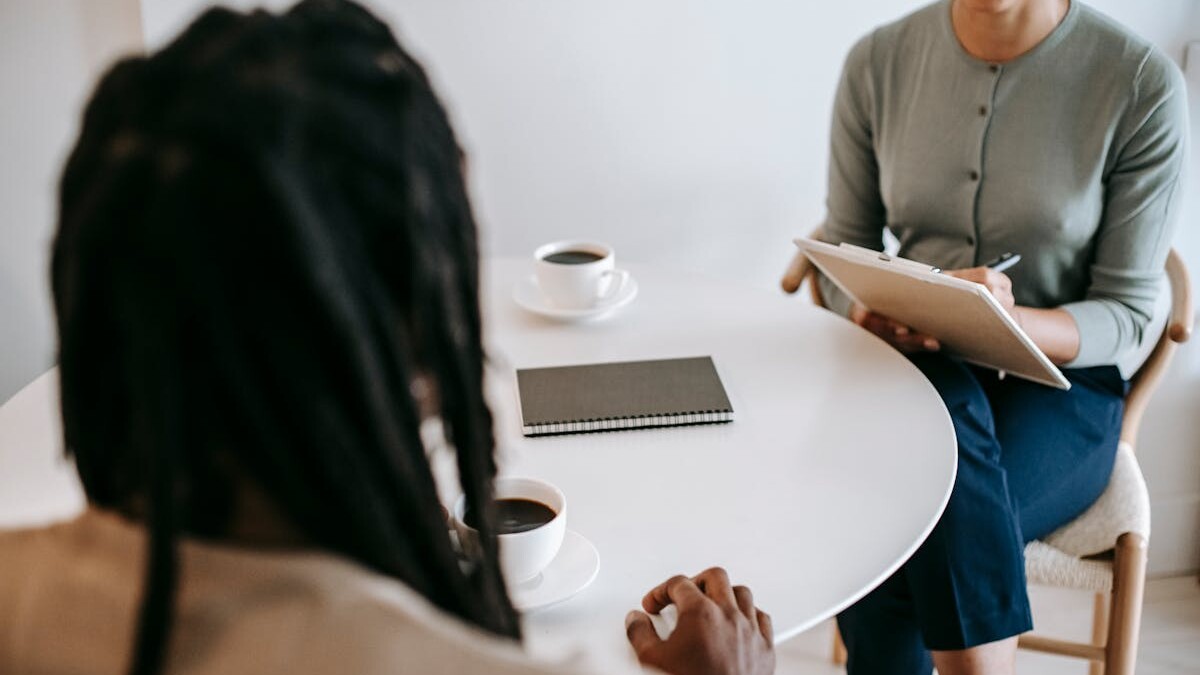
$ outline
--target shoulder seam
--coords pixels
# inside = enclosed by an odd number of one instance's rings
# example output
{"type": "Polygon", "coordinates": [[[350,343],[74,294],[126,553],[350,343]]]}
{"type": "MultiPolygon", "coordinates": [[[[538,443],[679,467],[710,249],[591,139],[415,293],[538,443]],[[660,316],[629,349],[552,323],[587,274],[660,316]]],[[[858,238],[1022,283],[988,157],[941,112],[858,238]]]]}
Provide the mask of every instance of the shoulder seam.
{"type": "Polygon", "coordinates": [[[1133,105],[1136,106],[1140,98],[1140,89],[1141,81],[1146,65],[1153,54],[1154,49],[1153,45],[1149,45],[1141,59],[1136,70],[1133,80],[1133,105]]]}
{"type": "MultiPolygon", "coordinates": [[[[1113,157],[1118,158],[1124,155],[1129,145],[1136,136],[1139,130],[1149,116],[1139,122],[1132,119],[1134,112],[1138,109],[1141,93],[1141,80],[1147,64],[1152,56],[1154,49],[1153,45],[1148,45],[1137,67],[1131,84],[1132,96],[1128,107],[1122,113],[1119,119],[1117,130],[1126,132],[1120,140],[1120,147],[1115,147],[1116,153],[1113,157]]],[[[1110,171],[1116,169],[1116,163],[1115,159],[1110,171]]]]}
{"type": "Polygon", "coordinates": [[[871,143],[874,148],[877,137],[875,129],[875,122],[879,119],[877,83],[875,76],[876,67],[875,54],[876,38],[879,27],[869,33],[867,44],[868,51],[867,56],[867,69],[866,76],[867,92],[870,99],[868,112],[871,129],[871,143]]]}

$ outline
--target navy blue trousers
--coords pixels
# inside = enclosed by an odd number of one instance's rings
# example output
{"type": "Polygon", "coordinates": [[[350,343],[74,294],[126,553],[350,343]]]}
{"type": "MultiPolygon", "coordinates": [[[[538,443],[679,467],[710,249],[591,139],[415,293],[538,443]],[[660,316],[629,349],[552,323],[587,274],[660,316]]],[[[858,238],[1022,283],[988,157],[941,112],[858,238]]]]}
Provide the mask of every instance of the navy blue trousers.
{"type": "Polygon", "coordinates": [[[877,589],[838,616],[838,625],[848,650],[848,674],[929,674],[933,668],[929,651],[962,649],[1017,635],[1033,628],[1024,575],[1023,544],[1047,534],[1082,513],[1106,488],[1115,457],[1127,384],[1114,366],[1064,370],[1073,387],[1066,392],[1011,377],[1000,380],[995,371],[968,366],[935,352],[910,357],[941,395],[952,418],[959,446],[957,479],[944,514],[927,539],[910,560],[877,589]]]}

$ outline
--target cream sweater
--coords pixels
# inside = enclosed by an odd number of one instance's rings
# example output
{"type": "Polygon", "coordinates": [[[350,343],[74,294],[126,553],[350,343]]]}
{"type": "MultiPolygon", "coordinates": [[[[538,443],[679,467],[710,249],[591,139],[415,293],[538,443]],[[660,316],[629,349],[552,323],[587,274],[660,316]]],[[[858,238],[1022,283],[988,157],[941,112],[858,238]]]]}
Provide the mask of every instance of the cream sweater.
{"type": "MultiPolygon", "coordinates": [[[[492,637],[443,613],[405,585],[330,554],[264,552],[188,541],[180,545],[181,577],[167,671],[192,675],[336,674],[369,675],[380,673],[487,673],[492,674],[581,672],[579,662],[554,665],[532,662],[516,644],[492,637]]],[[[144,570],[145,532],[117,516],[93,509],[71,522],[35,530],[0,532],[0,674],[120,675],[127,673],[144,570]]]]}

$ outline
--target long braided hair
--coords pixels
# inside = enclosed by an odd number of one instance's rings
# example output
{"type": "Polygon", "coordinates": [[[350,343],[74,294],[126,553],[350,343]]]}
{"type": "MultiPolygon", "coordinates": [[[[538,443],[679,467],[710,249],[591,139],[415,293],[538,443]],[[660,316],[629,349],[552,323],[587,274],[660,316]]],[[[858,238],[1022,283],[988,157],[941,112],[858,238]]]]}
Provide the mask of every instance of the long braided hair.
{"type": "Polygon", "coordinates": [[[484,399],[476,231],[464,184],[461,153],[445,113],[423,72],[384,25],[362,7],[344,0],[305,0],[283,15],[208,10],[161,52],[120,62],[103,78],[86,109],[81,133],[63,174],[52,273],[59,332],[63,430],[90,502],[138,517],[148,530],[147,570],[131,673],[160,673],[165,662],[177,577],[176,542],[182,535],[222,540],[237,509],[237,481],[252,480],[309,542],[402,581],[451,614],[499,635],[520,638],[517,619],[500,576],[490,493],[494,474],[492,419],[484,399]],[[451,546],[419,428],[421,419],[413,382],[430,382],[469,508],[481,515],[482,558],[463,568],[451,546]]]}

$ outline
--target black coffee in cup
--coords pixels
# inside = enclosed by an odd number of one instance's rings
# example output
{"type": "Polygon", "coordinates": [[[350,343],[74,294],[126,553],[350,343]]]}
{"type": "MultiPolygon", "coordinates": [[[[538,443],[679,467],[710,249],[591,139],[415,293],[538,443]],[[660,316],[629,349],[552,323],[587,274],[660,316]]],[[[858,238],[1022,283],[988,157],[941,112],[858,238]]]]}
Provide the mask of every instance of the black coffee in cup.
{"type": "Polygon", "coordinates": [[[541,258],[548,262],[560,264],[573,265],[592,263],[601,260],[604,256],[589,251],[571,250],[552,253],[541,258]]]}
{"type": "MultiPolygon", "coordinates": [[[[535,529],[548,523],[555,518],[557,514],[550,506],[535,500],[520,498],[505,498],[494,501],[497,514],[497,534],[512,534],[524,532],[535,529]]],[[[463,520],[468,526],[473,528],[477,527],[474,514],[468,511],[464,516],[463,520]]]]}

